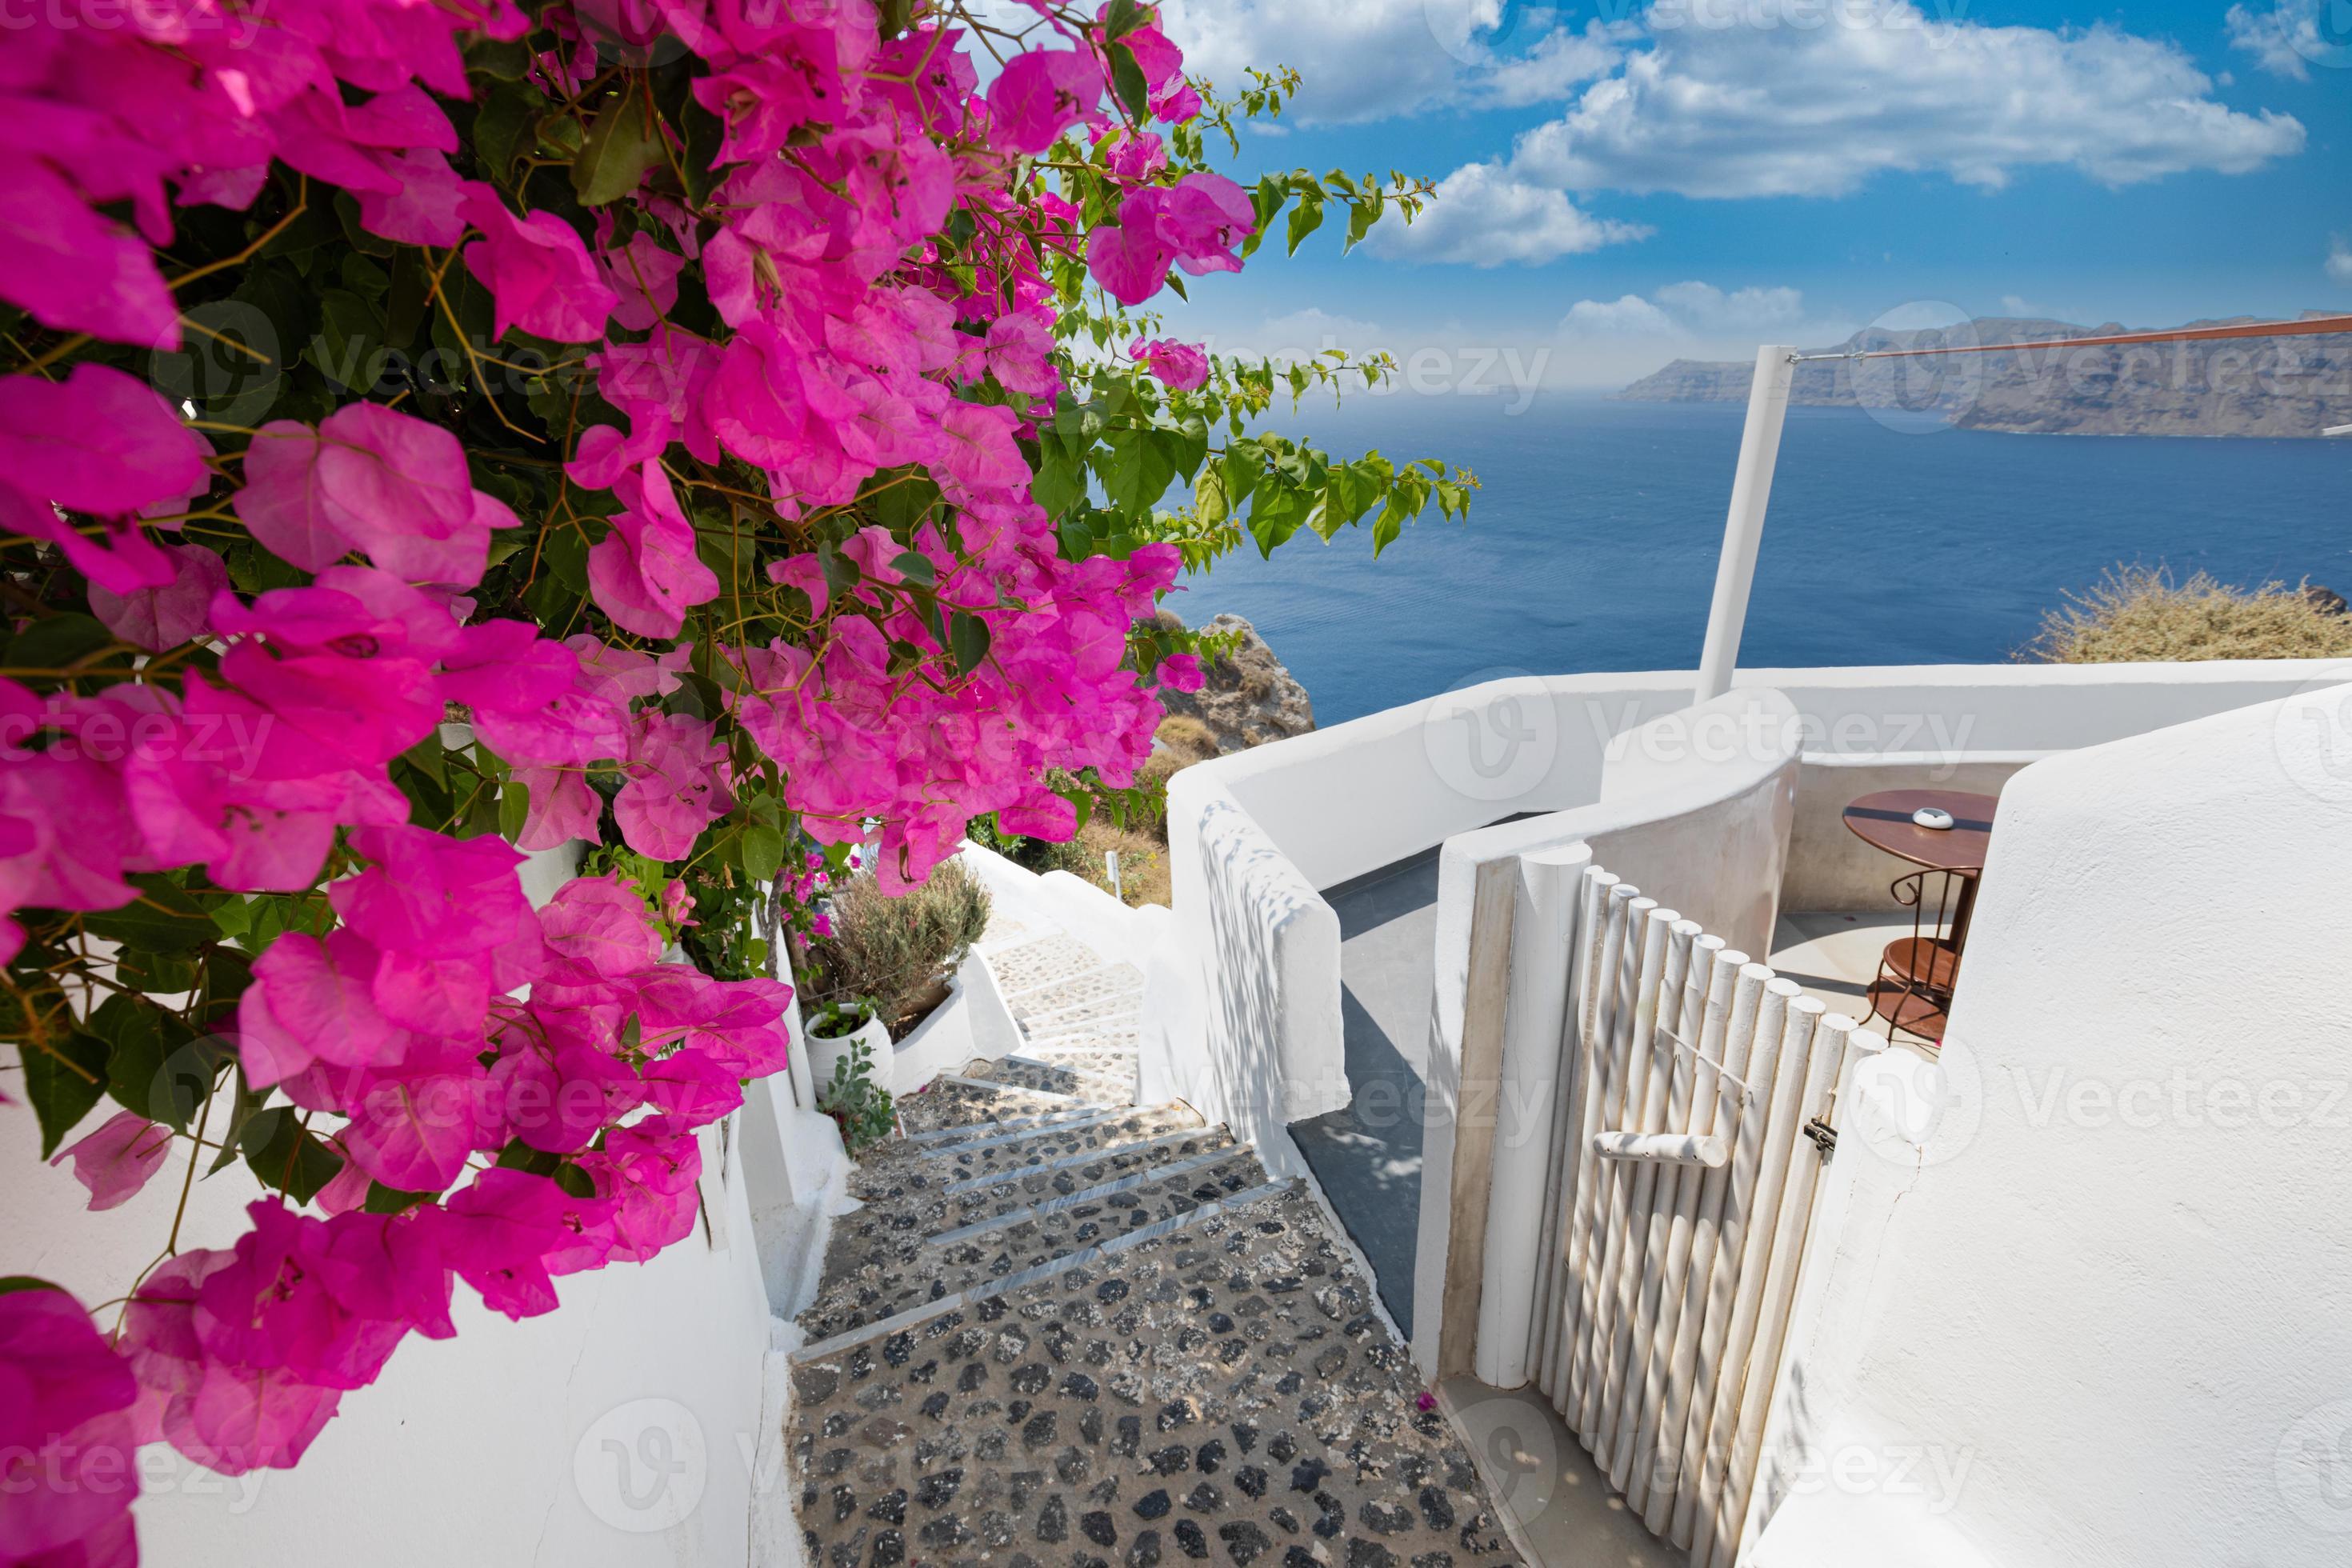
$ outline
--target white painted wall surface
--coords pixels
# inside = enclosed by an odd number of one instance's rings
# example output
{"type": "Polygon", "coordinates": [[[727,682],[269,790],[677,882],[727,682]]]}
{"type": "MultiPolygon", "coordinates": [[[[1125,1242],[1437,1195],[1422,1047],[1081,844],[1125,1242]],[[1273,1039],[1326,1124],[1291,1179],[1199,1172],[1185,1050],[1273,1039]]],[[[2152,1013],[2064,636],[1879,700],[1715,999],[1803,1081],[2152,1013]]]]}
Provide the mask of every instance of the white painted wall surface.
{"type": "MultiPolygon", "coordinates": [[[[421,1563],[560,1568],[794,1568],[800,1548],[782,1460],[785,1380],[769,1290],[786,1313],[823,1243],[825,1206],[837,1194],[842,1154],[829,1121],[793,1110],[785,1077],[754,1085],[745,1110],[703,1133],[705,1225],[646,1265],[620,1265],[557,1280],[561,1308],[520,1324],[484,1309],[468,1286],[457,1284],[453,1340],[406,1339],[373,1386],[351,1393],[295,1468],[225,1479],[187,1462],[160,1443],[142,1451],[145,1484],[135,1510],[147,1568],[243,1568],[332,1560],[354,1568],[415,1568],[421,1563]]],[[[91,1307],[121,1294],[170,1235],[185,1162],[176,1158],[123,1206],[93,1215],[69,1169],[39,1165],[37,1123],[24,1104],[0,1105],[0,1163],[14,1173],[0,1243],[0,1272],[49,1279],[91,1307]]],[[[193,1186],[181,1247],[230,1247],[247,1227],[244,1207],[262,1194],[240,1163],[193,1186]]],[[[522,868],[525,889],[538,903],[563,883],[574,861],[550,851],[522,868]]],[[[83,1121],[87,1132],[117,1109],[107,1101],[83,1121]]]]}
{"type": "Polygon", "coordinates": [[[1874,1542],[1940,1542],[1917,1560],[1960,1562],[1958,1542],[2006,1568],[2133,1568],[2172,1563],[2338,1568],[2352,1558],[2352,941],[2344,916],[2352,882],[2352,687],[2339,687],[2048,760],[2011,782],[1983,884],[1963,989],[1939,1070],[1887,1058],[1895,1079],[1857,1089],[1856,1123],[1830,1168],[1822,1277],[1807,1284],[1816,1310],[1786,1363],[1798,1397],[1790,1429],[1849,1479],[1816,1468],[1771,1521],[1749,1562],[1779,1568],[1837,1568],[1891,1561],[1874,1542]]]}

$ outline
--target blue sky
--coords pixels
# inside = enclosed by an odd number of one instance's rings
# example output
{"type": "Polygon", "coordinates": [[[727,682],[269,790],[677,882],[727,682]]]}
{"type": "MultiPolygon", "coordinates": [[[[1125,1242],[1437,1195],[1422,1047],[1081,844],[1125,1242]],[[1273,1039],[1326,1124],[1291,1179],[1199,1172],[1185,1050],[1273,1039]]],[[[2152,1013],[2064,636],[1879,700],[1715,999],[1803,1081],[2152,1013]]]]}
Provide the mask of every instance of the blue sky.
{"type": "Polygon", "coordinates": [[[1277,132],[1247,140],[1235,174],[1280,166],[1409,172],[1441,182],[1441,200],[1411,232],[1394,225],[1344,259],[1333,232],[1284,261],[1268,250],[1240,277],[1205,279],[1172,323],[1234,352],[1382,347],[1459,379],[1479,354],[1516,355],[1520,374],[1557,385],[1616,385],[1679,355],[1746,358],[1759,341],[1827,343],[1864,324],[2014,314],[2157,327],[2200,317],[2352,307],[2352,0],[2273,0],[2098,8],[2053,0],[1164,0],[1163,16],[1195,71],[1227,84],[1249,63],[1297,65],[1307,84],[1277,132]]]}

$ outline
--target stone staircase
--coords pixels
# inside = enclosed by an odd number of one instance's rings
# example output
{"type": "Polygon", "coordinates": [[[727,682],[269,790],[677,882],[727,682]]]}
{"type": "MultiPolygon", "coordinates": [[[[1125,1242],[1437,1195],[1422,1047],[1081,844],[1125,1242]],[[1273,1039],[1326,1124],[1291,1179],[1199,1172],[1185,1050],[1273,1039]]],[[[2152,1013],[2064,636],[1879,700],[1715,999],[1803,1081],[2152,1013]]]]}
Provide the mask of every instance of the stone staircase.
{"type": "Polygon", "coordinates": [[[1141,973],[1101,957],[1068,933],[999,921],[982,944],[1022,1034],[1022,1054],[972,1064],[902,1101],[906,1134],[867,1155],[849,1179],[858,1209],[836,1222],[817,1300],[799,1320],[809,1340],[793,1357],[792,1465],[810,1568],[894,1568],[912,1564],[1154,1568],[1196,1561],[1277,1568],[1438,1568],[1512,1559],[1469,1454],[1416,1384],[1409,1360],[1373,1306],[1372,1287],[1297,1184],[1270,1181],[1253,1152],[1182,1104],[1135,1105],[1141,973]]]}

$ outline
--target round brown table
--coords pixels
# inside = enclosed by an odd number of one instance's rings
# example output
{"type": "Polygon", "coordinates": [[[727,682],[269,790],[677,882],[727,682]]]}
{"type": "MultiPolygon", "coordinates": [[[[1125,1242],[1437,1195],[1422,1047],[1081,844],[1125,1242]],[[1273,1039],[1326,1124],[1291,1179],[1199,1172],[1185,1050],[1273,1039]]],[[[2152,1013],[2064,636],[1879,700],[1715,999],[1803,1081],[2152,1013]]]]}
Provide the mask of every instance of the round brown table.
{"type": "Polygon", "coordinates": [[[1979,794],[1938,789],[1903,789],[1874,793],[1856,799],[1842,814],[1846,826],[1865,842],[1898,858],[1927,868],[1955,873],[1959,879],[1950,936],[1932,952],[1917,952],[1918,942],[1891,943],[1887,959],[1912,975],[1924,994],[1938,998],[1932,1005],[1889,1020],[1935,1040],[1941,1038],[1944,1009],[1965,943],[1979,883],[1990,839],[1998,797],[1979,794]],[[1926,829],[1913,821],[1914,814],[1925,807],[1941,808],[1955,819],[1949,829],[1926,829]]]}

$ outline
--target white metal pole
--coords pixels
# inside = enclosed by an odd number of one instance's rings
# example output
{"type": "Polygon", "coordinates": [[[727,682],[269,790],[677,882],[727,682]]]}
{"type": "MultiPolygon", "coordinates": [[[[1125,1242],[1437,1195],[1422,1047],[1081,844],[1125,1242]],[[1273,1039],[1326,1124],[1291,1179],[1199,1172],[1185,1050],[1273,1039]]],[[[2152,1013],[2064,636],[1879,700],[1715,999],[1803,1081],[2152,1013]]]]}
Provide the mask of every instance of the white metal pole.
{"type": "Polygon", "coordinates": [[[1732,684],[1793,375],[1795,349],[1769,343],[1759,348],[1701,663],[1696,700],[1702,703],[1726,693],[1732,684]]]}

